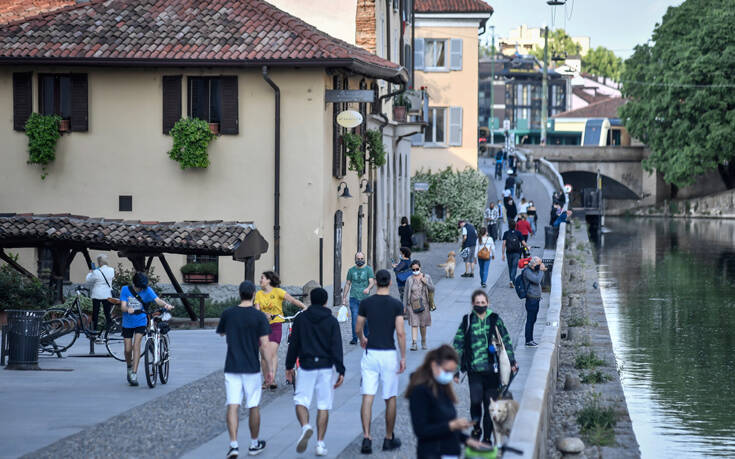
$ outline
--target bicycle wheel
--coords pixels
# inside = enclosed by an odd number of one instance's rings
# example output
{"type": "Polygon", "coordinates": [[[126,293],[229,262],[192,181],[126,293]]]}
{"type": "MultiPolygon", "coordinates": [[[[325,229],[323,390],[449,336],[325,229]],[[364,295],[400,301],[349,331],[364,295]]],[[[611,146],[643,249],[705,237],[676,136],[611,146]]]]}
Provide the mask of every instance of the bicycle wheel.
{"type": "Polygon", "coordinates": [[[154,388],[156,384],[156,372],[157,368],[155,362],[155,353],[154,344],[152,339],[148,339],[145,346],[144,355],[145,370],[147,383],[150,388],[154,388]]]}
{"type": "Polygon", "coordinates": [[[168,337],[166,335],[162,335],[159,348],[160,356],[160,365],[158,371],[158,375],[161,383],[166,384],[168,380],[169,376],[169,360],[170,358],[168,337]]]}
{"type": "Polygon", "coordinates": [[[122,336],[122,325],[118,319],[113,319],[109,328],[105,331],[104,338],[107,351],[112,357],[119,361],[125,361],[124,346],[124,339],[122,336]]]}
{"type": "Polygon", "coordinates": [[[67,350],[74,344],[80,333],[79,328],[77,324],[78,320],[76,315],[68,313],[68,310],[60,307],[54,307],[46,310],[42,321],[49,324],[45,341],[52,347],[50,341],[53,341],[56,347],[55,352],[63,352],[67,350]]]}
{"type": "Polygon", "coordinates": [[[61,319],[51,319],[53,320],[41,322],[40,331],[40,339],[39,343],[40,351],[54,354],[60,351],[54,340],[54,338],[58,330],[63,330],[64,324],[61,319]]]}

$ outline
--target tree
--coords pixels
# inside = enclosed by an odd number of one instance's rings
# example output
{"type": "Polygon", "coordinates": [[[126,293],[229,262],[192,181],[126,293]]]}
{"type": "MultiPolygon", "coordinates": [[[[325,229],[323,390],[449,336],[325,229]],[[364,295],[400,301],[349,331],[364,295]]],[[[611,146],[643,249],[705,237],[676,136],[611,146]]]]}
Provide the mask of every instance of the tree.
{"type": "Polygon", "coordinates": [[[619,112],[629,132],[649,146],[653,154],[643,162],[644,169],[651,171],[655,169],[663,173],[665,181],[680,187],[693,183],[699,175],[717,169],[728,189],[735,188],[735,37],[731,31],[735,18],[732,0],[687,0],[677,7],[670,7],[654,30],[651,44],[636,45],[633,55],[626,61],[621,79],[624,96],[631,100],[619,112]]]}
{"type": "MultiPolygon", "coordinates": [[[[548,53],[548,58],[551,60],[554,56],[564,57],[578,55],[581,53],[581,45],[573,41],[573,39],[566,33],[564,29],[558,29],[549,32],[548,44],[549,48],[548,53]]],[[[540,61],[543,61],[544,51],[543,46],[536,46],[530,53],[540,61]]]]}
{"type": "Polygon", "coordinates": [[[598,47],[588,52],[582,59],[582,71],[599,77],[610,78],[614,81],[619,81],[623,65],[622,59],[616,56],[613,51],[599,45],[598,47]]]}

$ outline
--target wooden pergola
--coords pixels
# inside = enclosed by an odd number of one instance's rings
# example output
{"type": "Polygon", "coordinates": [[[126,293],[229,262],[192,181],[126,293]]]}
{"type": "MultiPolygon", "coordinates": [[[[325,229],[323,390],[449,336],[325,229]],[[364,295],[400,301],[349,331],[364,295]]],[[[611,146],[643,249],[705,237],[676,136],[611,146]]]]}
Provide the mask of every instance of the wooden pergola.
{"type": "MultiPolygon", "coordinates": [[[[20,248],[49,248],[53,261],[50,276],[50,285],[58,300],[63,298],[63,286],[64,276],[75,257],[81,253],[90,269],[92,263],[89,250],[117,251],[119,256],[128,258],[136,271],[147,271],[155,258],[159,259],[174,289],[180,294],[184,293],[165,257],[165,253],[191,255],[230,256],[235,260],[244,263],[244,279],[254,281],[254,263],[268,248],[268,244],[252,222],[195,221],[173,222],[138,221],[98,218],[65,214],[7,214],[0,214],[0,258],[25,276],[34,279],[39,279],[5,253],[5,249],[20,248]]],[[[186,298],[181,299],[191,319],[196,321],[197,315],[186,298]]]]}

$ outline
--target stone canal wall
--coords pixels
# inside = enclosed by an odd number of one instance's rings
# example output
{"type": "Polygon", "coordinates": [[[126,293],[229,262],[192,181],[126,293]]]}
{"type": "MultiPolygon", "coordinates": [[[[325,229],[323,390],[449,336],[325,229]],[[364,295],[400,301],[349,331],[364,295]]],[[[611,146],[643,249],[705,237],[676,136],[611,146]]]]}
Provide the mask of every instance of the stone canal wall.
{"type": "Polygon", "coordinates": [[[707,196],[696,198],[668,200],[654,206],[637,208],[628,212],[626,215],[650,217],[704,218],[735,219],[735,190],[729,190],[707,196]]]}

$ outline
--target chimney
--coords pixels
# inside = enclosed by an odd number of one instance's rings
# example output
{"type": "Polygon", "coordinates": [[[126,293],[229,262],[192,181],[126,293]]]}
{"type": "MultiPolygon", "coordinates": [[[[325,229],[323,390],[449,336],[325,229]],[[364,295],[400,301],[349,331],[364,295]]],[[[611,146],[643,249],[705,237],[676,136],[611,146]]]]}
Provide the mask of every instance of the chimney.
{"type": "Polygon", "coordinates": [[[375,0],[357,0],[355,44],[372,53],[376,53],[376,7],[375,0]]]}

